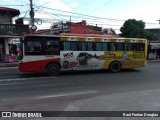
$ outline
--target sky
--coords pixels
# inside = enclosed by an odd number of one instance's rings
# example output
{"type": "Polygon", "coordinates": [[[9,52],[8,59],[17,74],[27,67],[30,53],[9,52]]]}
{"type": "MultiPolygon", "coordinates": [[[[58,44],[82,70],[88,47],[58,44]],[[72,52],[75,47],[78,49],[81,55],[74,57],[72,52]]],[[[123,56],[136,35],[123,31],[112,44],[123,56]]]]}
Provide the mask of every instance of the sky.
{"type": "MultiPolygon", "coordinates": [[[[160,19],[160,15],[158,14],[160,10],[160,0],[33,0],[33,5],[35,12],[35,18],[38,18],[42,20],[42,24],[41,25],[35,24],[38,28],[39,29],[49,29],[51,25],[55,23],[56,22],[62,22],[60,21],[67,22],[65,21],[79,22],[83,20],[86,20],[87,24],[92,25],[98,25],[99,27],[108,28],[112,28],[116,30],[119,33],[120,28],[126,20],[131,19],[141,20],[146,23],[146,28],[160,28],[160,25],[158,20],[160,19]]],[[[19,17],[29,17],[29,12],[30,8],[29,4],[29,0],[0,0],[0,6],[5,7],[7,7],[19,9],[21,13],[19,17]]],[[[27,20],[25,23],[28,24],[27,20]]]]}

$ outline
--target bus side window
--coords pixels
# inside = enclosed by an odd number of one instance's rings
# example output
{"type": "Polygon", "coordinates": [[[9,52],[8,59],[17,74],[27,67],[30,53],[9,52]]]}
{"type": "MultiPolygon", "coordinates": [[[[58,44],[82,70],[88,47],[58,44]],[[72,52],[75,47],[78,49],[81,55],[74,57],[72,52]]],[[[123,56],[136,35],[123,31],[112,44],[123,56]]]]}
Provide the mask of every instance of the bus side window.
{"type": "Polygon", "coordinates": [[[118,42],[117,45],[117,50],[119,51],[123,51],[124,49],[124,43],[118,42]]]}
{"type": "Polygon", "coordinates": [[[131,50],[131,44],[129,43],[125,43],[124,46],[124,50],[127,51],[131,50]]]}
{"type": "Polygon", "coordinates": [[[143,43],[138,43],[137,47],[137,51],[144,51],[145,49],[145,44],[143,43]]]}
{"type": "Polygon", "coordinates": [[[77,51],[78,45],[77,47],[77,42],[71,41],[73,42],[70,42],[71,44],[70,48],[72,48],[69,50],[73,51],[77,51]]]}
{"type": "Polygon", "coordinates": [[[78,42],[78,51],[86,51],[86,42],[78,42]]]}
{"type": "Polygon", "coordinates": [[[92,42],[88,42],[87,45],[87,51],[93,51],[94,49],[93,50],[94,47],[92,42]]]}
{"type": "Polygon", "coordinates": [[[102,43],[96,43],[96,51],[102,51],[102,43]]]}
{"type": "Polygon", "coordinates": [[[70,42],[64,41],[63,44],[63,50],[66,51],[70,51],[70,42]]]}
{"type": "Polygon", "coordinates": [[[41,53],[41,42],[39,41],[27,41],[25,44],[25,49],[26,47],[25,52],[25,54],[28,55],[35,55],[33,54],[37,55],[40,55],[41,53]]]}
{"type": "Polygon", "coordinates": [[[112,43],[112,42],[108,44],[109,51],[116,51],[117,49],[117,43],[112,43]]]}
{"type": "Polygon", "coordinates": [[[46,44],[47,46],[46,51],[47,53],[45,54],[50,55],[59,55],[60,48],[58,47],[60,47],[59,42],[58,40],[49,40],[51,41],[47,41],[46,44]]]}
{"type": "Polygon", "coordinates": [[[136,51],[137,49],[137,43],[131,43],[131,50],[136,51]]]}
{"type": "Polygon", "coordinates": [[[104,42],[103,44],[102,42],[102,50],[104,51],[108,51],[108,43],[104,42]]]}

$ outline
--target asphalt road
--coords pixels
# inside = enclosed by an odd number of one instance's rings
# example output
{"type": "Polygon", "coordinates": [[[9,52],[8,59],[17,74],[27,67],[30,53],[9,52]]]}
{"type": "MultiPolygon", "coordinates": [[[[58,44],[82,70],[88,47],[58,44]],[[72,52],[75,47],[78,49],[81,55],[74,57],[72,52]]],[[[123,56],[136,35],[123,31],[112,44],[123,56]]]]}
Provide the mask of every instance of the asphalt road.
{"type": "Polygon", "coordinates": [[[130,92],[139,91],[155,90],[160,88],[160,63],[149,63],[146,68],[132,69],[123,70],[122,72],[118,73],[111,73],[107,71],[101,71],[103,70],[95,71],[87,71],[65,72],[61,73],[61,75],[53,77],[49,77],[45,74],[25,73],[27,74],[20,73],[16,67],[8,68],[0,68],[0,110],[40,110],[64,110],[69,104],[75,102],[73,101],[81,100],[98,96],[113,94],[126,93],[130,92]]]}

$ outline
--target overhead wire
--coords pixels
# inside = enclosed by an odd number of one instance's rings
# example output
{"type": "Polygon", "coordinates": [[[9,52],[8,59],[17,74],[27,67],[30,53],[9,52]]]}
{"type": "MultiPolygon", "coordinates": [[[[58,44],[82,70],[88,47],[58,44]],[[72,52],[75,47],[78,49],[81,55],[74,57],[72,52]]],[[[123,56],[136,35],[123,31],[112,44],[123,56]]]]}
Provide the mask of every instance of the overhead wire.
{"type": "MultiPolygon", "coordinates": [[[[103,19],[100,17],[101,18],[96,17],[96,19],[90,18],[87,19],[90,19],[86,22],[89,24],[94,24],[101,25],[116,26],[123,26],[121,25],[113,24],[111,23],[109,24],[107,23],[108,21],[109,20],[101,21],[105,19],[103,19]],[[97,23],[93,23],[94,22],[98,22],[98,24],[97,23]],[[92,22],[91,21],[92,19],[92,22]],[[105,23],[105,21],[106,21],[106,22],[105,23]]],[[[55,14],[56,13],[52,14],[54,13],[49,13],[55,16],[60,16],[67,17],[71,16],[71,15],[55,14]]],[[[72,18],[74,17],[80,18],[78,17],[80,16],[75,16],[72,15],[72,18]]],[[[149,24],[158,24],[156,23],[148,23],[149,24]]],[[[72,22],[75,21],[77,21],[72,19],[72,21],[72,22]]],[[[59,18],[64,19],[64,18],[59,17],[59,18]]],[[[86,16],[88,17],[88,15],[86,16]]],[[[76,20],[78,21],[80,20],[76,20]]],[[[60,9],[60,11],[61,11],[61,10],[60,9]]],[[[82,16],[81,15],[81,17],[82,17],[82,16]]],[[[95,17],[95,16],[94,15],[94,17],[95,17]]],[[[121,20],[121,22],[122,22],[122,21],[121,20]]],[[[146,24],[147,24],[147,23],[146,23],[146,24]]]]}
{"type": "MultiPolygon", "coordinates": [[[[97,24],[92,22],[98,22],[97,26],[98,25],[102,25],[117,26],[123,26],[121,25],[116,25],[109,23],[111,24],[105,23],[106,20],[106,22],[110,21],[123,22],[127,20],[119,19],[107,18],[103,17],[99,17],[91,15],[89,15],[78,13],[70,12],[62,10],[55,9],[43,6],[46,4],[48,4],[51,2],[46,2],[48,3],[44,3],[44,4],[39,6],[35,5],[34,6],[36,7],[33,7],[38,9],[36,10],[43,9],[41,8],[50,10],[55,11],[62,12],[63,14],[55,14],[55,13],[51,15],[51,13],[44,13],[46,14],[50,14],[49,16],[59,21],[62,21],[58,19],[57,19],[54,17],[53,16],[59,17],[59,18],[67,21],[66,17],[70,17],[71,16],[72,18],[72,22],[73,21],[79,20],[79,18],[87,20],[87,23],[93,24],[97,24]],[[66,15],[69,13],[70,15],[66,15]],[[77,18],[75,20],[73,18],[77,18]],[[67,14],[64,14],[65,12],[67,14]],[[61,16],[63,17],[60,17],[61,16]]],[[[145,22],[145,24],[159,25],[160,24],[156,23],[145,22]]],[[[24,5],[10,5],[12,6],[25,6],[30,4],[26,4],[24,5]]],[[[25,17],[29,10],[28,9],[25,13],[24,11],[24,17],[25,17]]],[[[106,3],[107,4],[108,2],[108,4],[114,0],[111,0],[106,3]]],[[[5,5],[8,6],[9,6],[9,5],[5,5]]]]}
{"type": "MultiPolygon", "coordinates": [[[[82,14],[78,13],[70,12],[62,10],[55,9],[47,7],[41,6],[43,8],[57,11],[68,13],[78,15],[82,17],[85,17],[83,16],[90,18],[94,19],[93,18],[101,19],[105,20],[103,19],[110,21],[119,21],[123,22],[127,20],[121,19],[116,19],[110,18],[100,17],[89,15],[82,14]]],[[[157,24],[159,23],[155,23],[145,22],[147,24],[157,24]]],[[[71,14],[70,16],[72,16],[71,14]]]]}
{"type": "MultiPolygon", "coordinates": [[[[39,6],[35,5],[35,8],[40,8],[38,9],[43,8],[52,10],[68,13],[78,15],[77,18],[79,18],[79,16],[81,16],[81,18],[87,19],[98,20],[102,20],[115,21],[119,21],[123,22],[127,20],[119,19],[107,18],[94,16],[88,15],[77,13],[70,12],[62,10],[55,9],[46,7],[44,7],[45,4],[49,4],[51,2],[46,2],[48,3],[44,3],[44,4],[39,6]]],[[[151,24],[160,25],[157,23],[144,22],[147,24],[151,24]]],[[[76,16],[70,15],[64,15],[60,14],[63,16],[71,16],[73,19],[73,17],[75,18],[77,17],[76,16]]],[[[27,4],[23,5],[10,5],[11,6],[23,6],[28,5],[30,4],[27,4]]],[[[106,3],[108,3],[114,0],[111,0],[106,3]]],[[[9,6],[9,5],[5,5],[5,6],[9,6]]],[[[57,15],[59,14],[55,14],[55,16],[57,15]]]]}
{"type": "Polygon", "coordinates": [[[78,13],[70,12],[62,10],[55,9],[47,7],[41,6],[43,8],[53,10],[67,13],[74,14],[82,16],[92,17],[95,18],[104,19],[116,21],[124,21],[126,20],[119,19],[115,19],[107,18],[99,17],[88,15],[78,13]]]}

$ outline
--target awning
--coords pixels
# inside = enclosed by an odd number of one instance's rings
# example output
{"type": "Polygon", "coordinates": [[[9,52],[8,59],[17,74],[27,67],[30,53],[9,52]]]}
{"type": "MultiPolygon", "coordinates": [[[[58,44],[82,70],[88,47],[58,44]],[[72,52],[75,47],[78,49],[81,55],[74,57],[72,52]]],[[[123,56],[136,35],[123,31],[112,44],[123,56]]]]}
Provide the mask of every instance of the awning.
{"type": "Polygon", "coordinates": [[[160,46],[156,45],[151,45],[151,49],[160,49],[160,46]]]}

